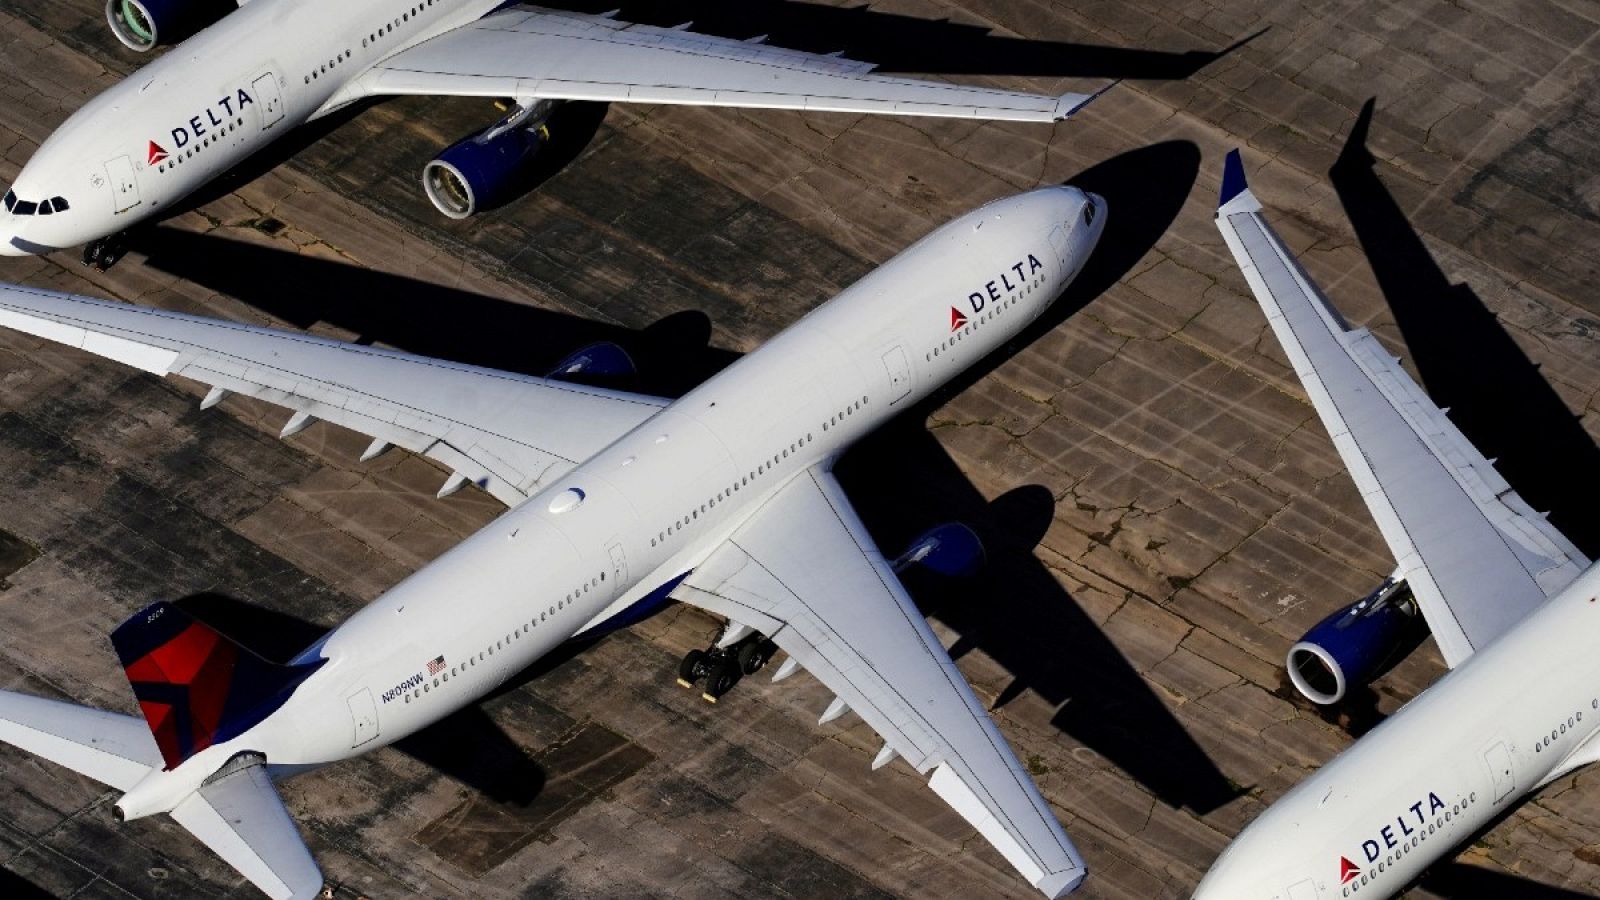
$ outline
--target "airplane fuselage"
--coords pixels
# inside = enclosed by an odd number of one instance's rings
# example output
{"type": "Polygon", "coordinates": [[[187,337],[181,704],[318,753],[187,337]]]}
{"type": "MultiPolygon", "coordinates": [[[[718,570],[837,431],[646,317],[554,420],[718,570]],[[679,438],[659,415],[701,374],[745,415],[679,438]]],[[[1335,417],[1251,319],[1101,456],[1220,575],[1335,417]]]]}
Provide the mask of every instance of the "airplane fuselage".
{"type": "Polygon", "coordinates": [[[384,594],[307,652],[327,660],[274,715],[233,740],[208,748],[172,770],[155,772],[118,804],[129,818],[164,811],[237,752],[257,752],[279,771],[325,764],[398,740],[474,701],[577,633],[650,598],[700,563],[782,486],[812,466],[826,466],[854,441],[924,397],[1032,323],[1078,272],[1104,227],[1104,204],[1074,189],[1050,188],[993,203],[935,231],[771,340],[384,594]]]}
{"type": "Polygon", "coordinates": [[[1595,758],[1594,736],[1600,725],[1600,656],[1593,649],[1600,632],[1600,566],[1595,566],[1491,645],[1477,653],[1269,807],[1224,851],[1196,891],[1197,900],[1314,900],[1391,896],[1534,790],[1595,758]]]}
{"type": "Polygon", "coordinates": [[[13,198],[31,206],[62,197],[68,208],[43,214],[26,206],[27,216],[0,210],[0,255],[47,252],[104,237],[156,216],[296,127],[350,102],[358,95],[347,90],[351,82],[375,64],[401,50],[475,20],[500,5],[492,0],[367,0],[333,4],[301,0],[253,0],[109,88],[72,114],[36,151],[11,188],[13,198]]]}

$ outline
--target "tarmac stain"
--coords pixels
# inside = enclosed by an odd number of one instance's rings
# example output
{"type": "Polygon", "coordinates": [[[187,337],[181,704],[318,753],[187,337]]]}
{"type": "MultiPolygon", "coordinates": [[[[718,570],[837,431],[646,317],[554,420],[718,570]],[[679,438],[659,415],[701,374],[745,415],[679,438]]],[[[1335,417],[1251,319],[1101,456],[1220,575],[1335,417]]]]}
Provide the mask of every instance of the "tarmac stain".
{"type": "Polygon", "coordinates": [[[578,724],[535,758],[546,777],[542,788],[530,803],[520,806],[495,802],[479,792],[423,827],[413,838],[449,862],[480,878],[535,839],[548,839],[557,826],[654,760],[654,754],[593,721],[578,724]]]}

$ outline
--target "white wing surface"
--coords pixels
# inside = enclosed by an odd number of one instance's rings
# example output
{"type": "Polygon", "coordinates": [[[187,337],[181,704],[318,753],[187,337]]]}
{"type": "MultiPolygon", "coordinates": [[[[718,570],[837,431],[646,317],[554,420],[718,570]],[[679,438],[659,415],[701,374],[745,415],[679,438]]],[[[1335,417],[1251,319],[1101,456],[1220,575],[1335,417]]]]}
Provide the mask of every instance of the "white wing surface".
{"type": "Polygon", "coordinates": [[[227,771],[209,781],[170,812],[171,817],[274,900],[314,900],[324,885],[322,875],[262,764],[255,764],[227,771]]]}
{"type": "Polygon", "coordinates": [[[451,484],[471,481],[508,505],[515,505],[658,411],[666,401],[458,364],[295,333],[21,287],[0,285],[0,325],[88,351],[160,375],[181,375],[214,387],[207,406],[229,391],[262,399],[295,410],[284,429],[285,437],[317,418],[373,436],[373,453],[390,443],[434,458],[455,470],[451,484]]]}
{"type": "Polygon", "coordinates": [[[1261,214],[1261,205],[1246,186],[1238,151],[1231,152],[1225,171],[1218,226],[1398,563],[1397,575],[1409,584],[1448,664],[1453,667],[1492,641],[1582,572],[1589,563],[1572,543],[1516,493],[1366,329],[1350,329],[1315,286],[1261,214]]]}
{"type": "Polygon", "coordinates": [[[1005,858],[1047,896],[1058,897],[1074,889],[1086,875],[1083,861],[1031,780],[865,530],[831,474],[813,469],[781,490],[674,591],[672,596],[762,631],[838,696],[823,721],[849,706],[886,740],[876,766],[898,755],[930,778],[930,787],[990,841],[1005,858]]]}
{"type": "Polygon", "coordinates": [[[1063,120],[1091,98],[1081,94],[1047,96],[869,74],[871,64],[685,31],[626,23],[606,17],[519,6],[502,11],[398,53],[365,72],[335,105],[372,95],[451,95],[768,108],[1047,122],[1063,120]]]}
{"type": "Polygon", "coordinates": [[[148,725],[143,719],[9,691],[0,691],[0,741],[64,766],[99,782],[124,791],[129,790],[153,770],[163,767],[163,761],[148,725]]]}

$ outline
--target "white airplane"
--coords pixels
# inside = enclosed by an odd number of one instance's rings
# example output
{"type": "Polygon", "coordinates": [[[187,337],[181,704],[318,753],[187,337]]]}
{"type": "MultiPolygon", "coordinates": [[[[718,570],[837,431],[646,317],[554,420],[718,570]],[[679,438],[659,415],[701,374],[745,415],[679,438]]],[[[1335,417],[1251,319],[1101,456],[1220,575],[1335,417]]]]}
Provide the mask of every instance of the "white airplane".
{"type": "MultiPolygon", "coordinates": [[[[573,100],[768,108],[1047,122],[1066,119],[1093,97],[1073,93],[1054,97],[874,75],[869,63],[766,46],[763,37],[743,41],[620,22],[613,18],[506,4],[501,0],[253,0],[238,0],[238,9],[94,98],[66,120],[38,149],[4,197],[0,223],[0,255],[27,255],[88,243],[84,261],[105,266],[117,252],[107,239],[166,209],[294,127],[366,98],[405,95],[473,96],[510,99],[511,113],[481,133],[454,144],[425,166],[422,181],[428,197],[446,215],[461,219],[504,198],[542,145],[545,121],[556,103],[573,100]]],[[[143,52],[185,29],[212,6],[207,0],[107,0],[107,21],[122,44],[143,52]]]]}
{"type": "Polygon", "coordinates": [[[1315,703],[1334,703],[1350,686],[1367,683],[1405,644],[1411,621],[1420,613],[1452,671],[1269,807],[1222,853],[1196,890],[1196,900],[1306,900],[1392,896],[1541,786],[1600,757],[1600,656],[1593,647],[1600,632],[1600,572],[1553,526],[1519,497],[1369,332],[1351,328],[1329,304],[1262,216],[1236,149],[1228,156],[1216,222],[1398,563],[1395,574],[1372,595],[1326,618],[1290,649],[1287,665],[1295,686],[1315,703]]]}
{"type": "MultiPolygon", "coordinates": [[[[788,654],[775,679],[804,666],[836,694],[820,724],[853,709],[885,740],[872,766],[903,758],[1034,886],[1051,898],[1071,891],[1085,878],[1083,859],[894,574],[910,562],[956,566],[967,553],[957,525],[936,531],[893,563],[878,552],[830,471],[847,447],[1016,335],[1042,312],[1080,270],[1105,227],[1105,202],[1074,188],[1048,188],[997,201],[944,225],[677,402],[461,365],[371,347],[20,287],[0,288],[0,324],[164,375],[180,375],[212,386],[203,407],[234,391],[292,408],[284,437],[320,418],[374,436],[365,460],[395,445],[441,460],[454,471],[440,495],[472,482],[507,504],[508,512],[387,592],[285,665],[266,662],[166,602],[139,611],[111,635],[146,720],[0,691],[0,739],[123,791],[114,812],[126,821],[167,812],[268,895],[312,898],[323,879],[272,786],[272,779],[354,756],[398,740],[470,704],[562,643],[674,598],[712,611],[731,622],[715,646],[688,654],[678,674],[713,700],[782,649],[788,654]]],[[[580,370],[602,353],[586,349],[561,370],[580,370]]]]}

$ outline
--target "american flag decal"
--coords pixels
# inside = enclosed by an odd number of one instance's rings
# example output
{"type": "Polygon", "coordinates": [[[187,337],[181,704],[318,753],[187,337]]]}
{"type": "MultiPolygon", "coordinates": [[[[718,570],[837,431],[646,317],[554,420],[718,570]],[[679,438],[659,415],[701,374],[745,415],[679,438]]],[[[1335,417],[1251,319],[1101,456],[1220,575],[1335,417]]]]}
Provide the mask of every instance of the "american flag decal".
{"type": "Polygon", "coordinates": [[[441,655],[427,664],[427,671],[429,676],[436,675],[446,668],[445,658],[441,655]]]}

